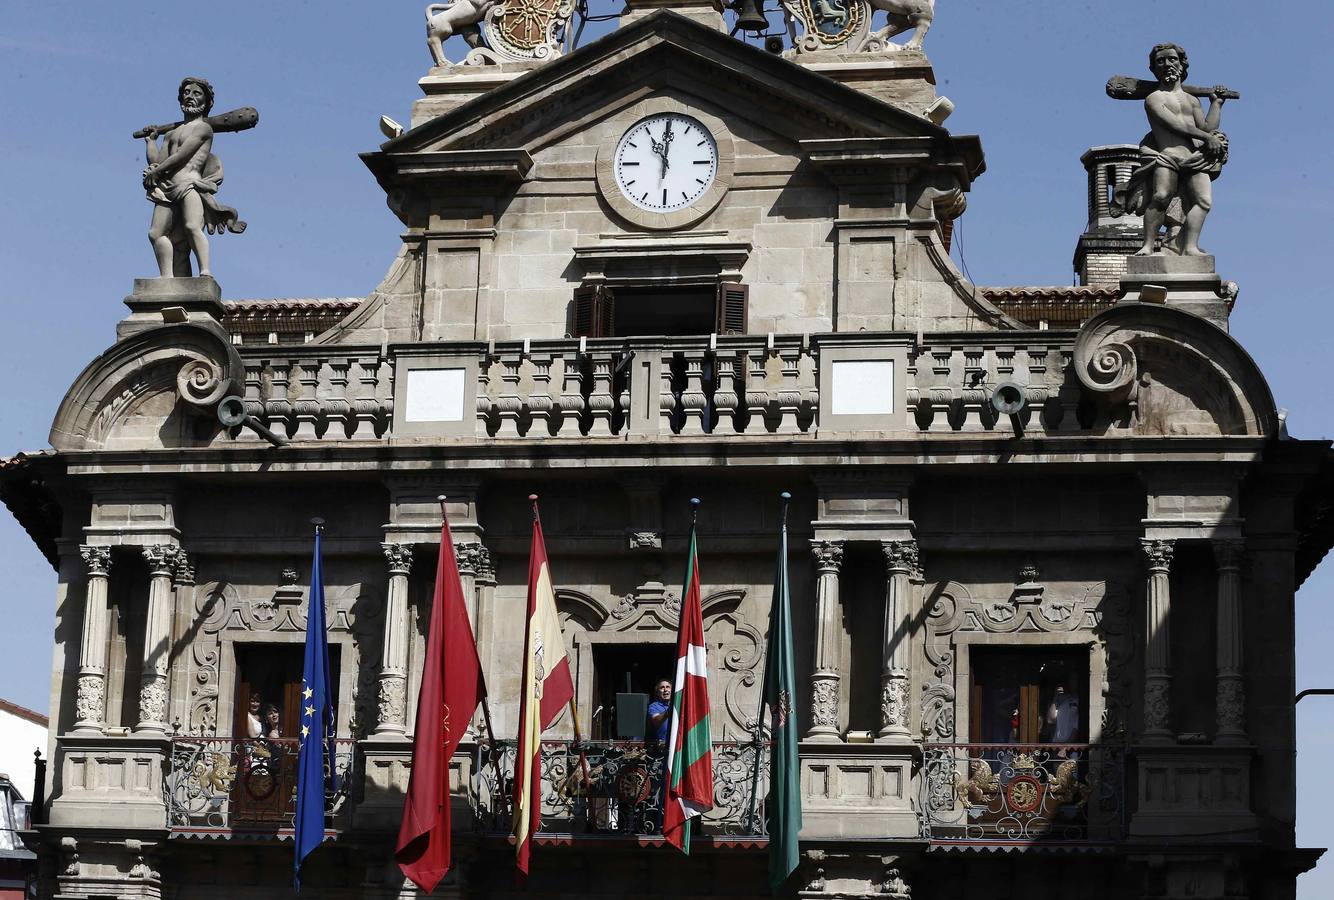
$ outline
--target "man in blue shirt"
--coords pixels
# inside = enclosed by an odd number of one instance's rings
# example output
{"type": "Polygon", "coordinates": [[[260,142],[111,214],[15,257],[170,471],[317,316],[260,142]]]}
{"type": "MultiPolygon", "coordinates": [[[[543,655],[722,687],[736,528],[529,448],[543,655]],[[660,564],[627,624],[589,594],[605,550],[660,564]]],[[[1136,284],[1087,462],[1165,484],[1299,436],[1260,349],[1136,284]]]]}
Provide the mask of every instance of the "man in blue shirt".
{"type": "Polygon", "coordinates": [[[646,731],[646,738],[666,743],[669,735],[673,686],[669,680],[661,679],[655,685],[653,694],[655,698],[648,706],[648,715],[646,731]]]}

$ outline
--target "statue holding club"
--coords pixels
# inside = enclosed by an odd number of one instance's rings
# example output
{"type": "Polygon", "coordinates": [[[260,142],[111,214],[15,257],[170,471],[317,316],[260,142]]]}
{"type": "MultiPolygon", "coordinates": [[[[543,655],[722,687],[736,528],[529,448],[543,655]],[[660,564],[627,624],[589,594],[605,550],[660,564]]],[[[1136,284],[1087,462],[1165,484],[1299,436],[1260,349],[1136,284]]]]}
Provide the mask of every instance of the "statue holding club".
{"type": "Polygon", "coordinates": [[[134,133],[133,138],[144,138],[148,165],[143,172],[143,186],[154,207],[149,234],[162,278],[191,276],[190,253],[194,253],[200,276],[211,275],[207,234],[242,233],[246,226],[235,209],[219,204],[216,195],[223,179],[222,165],[211,149],[215,132],[242,131],[256,126],[259,112],[248,106],[210,117],[214,99],[213,88],[206,79],[187,76],[177,90],[183,120],[161,125],[148,125],[134,133]]]}
{"type": "Polygon", "coordinates": [[[1222,86],[1202,88],[1184,84],[1188,69],[1187,52],[1177,44],[1166,43],[1155,46],[1150,54],[1150,66],[1157,83],[1121,76],[1112,77],[1107,86],[1107,94],[1115,99],[1143,99],[1151,131],[1140,144],[1142,163],[1128,181],[1116,187],[1112,205],[1113,214],[1129,213],[1144,216],[1144,244],[1136,255],[1206,256],[1198,243],[1205,219],[1212,207],[1212,184],[1228,160],[1228,138],[1219,128],[1223,103],[1241,95],[1222,86]],[[1155,247],[1160,231],[1166,229],[1161,251],[1155,247]],[[1211,99],[1207,115],[1203,109],[1200,97],[1211,99]]]}

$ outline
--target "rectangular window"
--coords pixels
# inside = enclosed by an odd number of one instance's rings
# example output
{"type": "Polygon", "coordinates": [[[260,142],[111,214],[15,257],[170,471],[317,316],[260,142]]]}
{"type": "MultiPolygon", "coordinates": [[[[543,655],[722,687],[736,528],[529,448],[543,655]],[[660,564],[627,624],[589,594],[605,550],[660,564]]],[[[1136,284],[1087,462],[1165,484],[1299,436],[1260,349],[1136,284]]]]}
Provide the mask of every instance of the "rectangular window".
{"type": "Polygon", "coordinates": [[[655,684],[662,679],[673,680],[675,645],[667,643],[646,644],[599,644],[594,646],[594,701],[595,705],[592,735],[593,739],[612,740],[619,733],[645,737],[647,722],[616,722],[617,694],[645,694],[653,703],[655,684]]]}
{"type": "Polygon", "coordinates": [[[992,744],[1085,743],[1088,739],[1087,713],[1088,651],[1084,647],[1054,648],[973,647],[970,651],[971,676],[970,711],[970,742],[992,744]]]}

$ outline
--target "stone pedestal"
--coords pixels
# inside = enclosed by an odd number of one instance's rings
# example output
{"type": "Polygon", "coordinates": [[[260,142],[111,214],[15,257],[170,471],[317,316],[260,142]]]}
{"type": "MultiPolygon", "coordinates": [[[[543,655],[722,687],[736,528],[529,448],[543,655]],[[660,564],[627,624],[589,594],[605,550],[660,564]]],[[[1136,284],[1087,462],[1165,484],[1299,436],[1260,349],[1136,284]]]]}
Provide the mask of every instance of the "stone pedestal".
{"type": "Polygon", "coordinates": [[[914,745],[868,744],[835,744],[803,741],[800,746],[801,767],[802,839],[916,839],[920,832],[920,825],[912,804],[914,760],[920,755],[914,745]]]}
{"type": "Polygon", "coordinates": [[[1138,790],[1137,810],[1130,822],[1131,839],[1169,840],[1175,838],[1194,841],[1204,838],[1211,843],[1258,840],[1258,824],[1251,807],[1250,774],[1254,751],[1252,747],[1184,746],[1145,746],[1135,750],[1138,790]]]}
{"type": "Polygon", "coordinates": [[[1163,255],[1142,257],[1132,256],[1127,261],[1127,273],[1120,280],[1121,291],[1127,299],[1154,299],[1141,296],[1146,286],[1158,286],[1166,289],[1166,304],[1183,309],[1209,321],[1226,331],[1228,327],[1228,319],[1236,294],[1235,284],[1223,282],[1215,270],[1215,259],[1212,255],[1193,257],[1163,255]]]}
{"type": "Polygon", "coordinates": [[[818,52],[797,54],[791,59],[806,68],[916,115],[926,116],[926,111],[937,99],[936,80],[931,63],[922,51],[901,50],[896,52],[867,53],[818,52]]]}
{"type": "Polygon", "coordinates": [[[424,96],[413,103],[410,126],[415,127],[447,113],[469,101],[505,84],[535,68],[539,63],[509,62],[497,65],[433,67],[418,83],[424,96]]]}
{"type": "Polygon", "coordinates": [[[618,24],[623,27],[659,10],[666,9],[720,31],[726,31],[723,16],[724,3],[720,0],[627,0],[618,24]]]}
{"type": "Polygon", "coordinates": [[[221,299],[221,290],[217,282],[210,276],[197,277],[153,278],[135,278],[133,292],[123,300],[132,313],[117,325],[117,339],[122,340],[129,336],[148,329],[186,321],[220,323],[226,314],[221,299]]]}
{"type": "MultiPolygon", "coordinates": [[[[364,795],[353,807],[352,830],[366,832],[397,833],[411,774],[413,743],[409,738],[390,739],[381,737],[360,743],[364,766],[364,795]]],[[[473,814],[466,792],[473,776],[472,768],[476,753],[476,744],[464,742],[459,745],[450,763],[451,808],[452,826],[456,834],[470,830],[473,825],[473,814]]]]}
{"type": "Polygon", "coordinates": [[[58,769],[54,779],[58,792],[51,802],[49,822],[52,827],[111,828],[126,831],[137,829],[163,830],[168,820],[164,801],[163,776],[168,764],[170,745],[166,736],[123,736],[66,734],[58,739],[55,763],[58,769]]]}

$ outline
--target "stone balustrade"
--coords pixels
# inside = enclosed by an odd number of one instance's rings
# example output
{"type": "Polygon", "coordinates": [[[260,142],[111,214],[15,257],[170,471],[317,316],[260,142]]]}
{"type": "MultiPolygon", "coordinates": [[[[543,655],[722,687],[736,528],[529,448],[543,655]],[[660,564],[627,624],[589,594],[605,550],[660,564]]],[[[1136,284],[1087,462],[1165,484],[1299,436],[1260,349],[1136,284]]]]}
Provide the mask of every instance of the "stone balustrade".
{"type": "MultiPolygon", "coordinates": [[[[1067,332],[932,335],[922,344],[902,334],[742,335],[419,344],[380,348],[339,348],[339,355],[318,353],[309,348],[275,354],[267,348],[240,348],[245,368],[243,399],[249,415],[292,441],[378,440],[439,434],[455,439],[522,441],[561,438],[613,438],[655,440],[726,435],[839,437],[853,431],[903,435],[1011,432],[1017,425],[1028,433],[1073,433],[1116,424],[1095,417],[1073,368],[1075,334],[1067,332]],[[461,374],[451,382],[438,433],[432,419],[394,411],[412,388],[405,374],[428,365],[461,374]],[[850,395],[826,363],[871,361],[881,358],[894,369],[884,381],[861,379],[855,391],[883,395],[884,407],[863,415],[865,396],[850,397],[856,416],[842,414],[850,395]],[[996,389],[1007,382],[1023,395],[1024,409],[1014,417],[1000,414],[991,402],[996,389]]],[[[231,439],[254,442],[262,439],[248,429],[236,429],[231,439]]]]}

